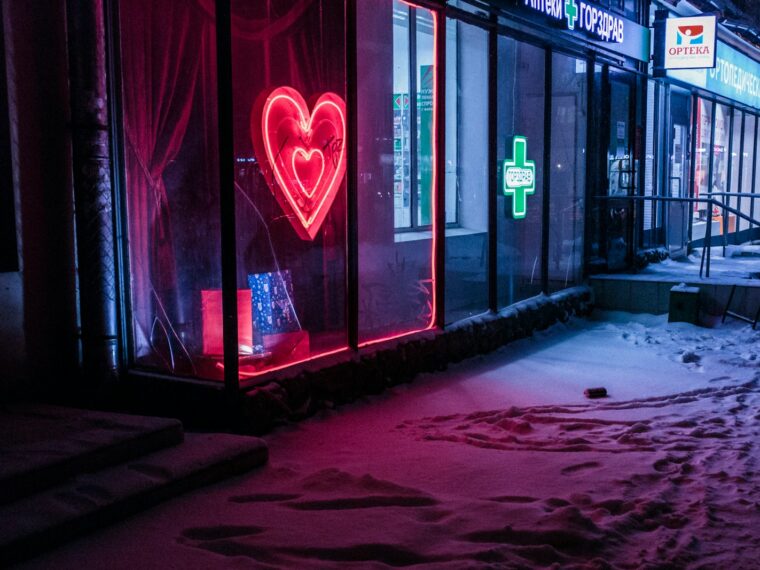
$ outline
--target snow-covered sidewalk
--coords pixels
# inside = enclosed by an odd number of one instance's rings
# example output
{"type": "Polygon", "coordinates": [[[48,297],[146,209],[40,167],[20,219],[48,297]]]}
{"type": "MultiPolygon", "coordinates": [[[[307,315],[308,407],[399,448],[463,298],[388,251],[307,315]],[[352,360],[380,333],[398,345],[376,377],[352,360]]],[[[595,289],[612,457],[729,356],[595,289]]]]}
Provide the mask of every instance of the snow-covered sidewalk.
{"type": "Polygon", "coordinates": [[[424,568],[596,568],[757,568],[760,564],[760,332],[734,321],[713,330],[665,320],[666,316],[606,313],[591,321],[577,319],[439,373],[273,433],[266,438],[270,448],[269,465],[249,475],[177,499],[28,563],[27,568],[383,568],[401,566],[424,568]],[[607,387],[609,398],[587,401],[582,390],[596,386],[607,387]]]}

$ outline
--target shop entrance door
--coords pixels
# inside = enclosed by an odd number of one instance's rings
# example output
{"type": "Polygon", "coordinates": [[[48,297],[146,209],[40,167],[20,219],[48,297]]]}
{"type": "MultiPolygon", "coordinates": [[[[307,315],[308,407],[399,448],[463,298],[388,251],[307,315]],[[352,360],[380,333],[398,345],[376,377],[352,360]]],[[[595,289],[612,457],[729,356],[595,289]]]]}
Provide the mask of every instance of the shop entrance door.
{"type": "MultiPolygon", "coordinates": [[[[621,197],[633,195],[635,191],[637,164],[634,154],[635,98],[635,79],[633,75],[606,66],[602,75],[603,98],[602,133],[607,133],[606,155],[601,164],[605,171],[600,178],[607,181],[606,195],[612,197],[621,197]]],[[[607,269],[612,272],[629,268],[633,252],[633,217],[635,205],[629,200],[619,200],[611,199],[607,201],[606,224],[606,247],[607,269]]]]}

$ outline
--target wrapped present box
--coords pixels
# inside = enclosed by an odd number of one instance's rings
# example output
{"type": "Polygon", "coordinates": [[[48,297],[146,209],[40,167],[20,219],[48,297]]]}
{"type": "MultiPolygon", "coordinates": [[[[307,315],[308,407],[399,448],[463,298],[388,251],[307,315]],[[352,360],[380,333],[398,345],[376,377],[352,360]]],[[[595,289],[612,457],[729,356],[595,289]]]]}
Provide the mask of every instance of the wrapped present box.
{"type": "MultiPolygon", "coordinates": [[[[222,291],[218,289],[201,291],[202,332],[203,344],[203,354],[210,356],[221,356],[224,352],[223,329],[222,291]]],[[[239,354],[248,354],[252,353],[253,336],[251,293],[250,288],[237,291],[238,331],[239,354]]]]}
{"type": "Polygon", "coordinates": [[[293,287],[291,275],[289,270],[276,272],[249,274],[247,279],[252,295],[251,300],[254,326],[258,334],[264,335],[297,332],[301,330],[300,324],[297,317],[293,300],[293,287]]]}

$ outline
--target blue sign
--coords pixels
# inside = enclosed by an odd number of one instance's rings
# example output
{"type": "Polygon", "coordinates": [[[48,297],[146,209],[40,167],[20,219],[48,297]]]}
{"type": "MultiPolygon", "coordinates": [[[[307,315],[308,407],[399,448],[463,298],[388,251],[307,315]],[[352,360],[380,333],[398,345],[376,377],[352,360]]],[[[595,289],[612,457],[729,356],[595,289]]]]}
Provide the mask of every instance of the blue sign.
{"type": "Polygon", "coordinates": [[[529,10],[540,13],[568,31],[585,35],[595,43],[617,53],[643,61],[649,61],[650,38],[649,29],[585,0],[518,0],[518,4],[529,10]]]}
{"type": "Polygon", "coordinates": [[[668,70],[668,76],[726,97],[733,100],[760,109],[760,63],[722,42],[718,41],[715,67],[710,69],[688,70],[668,70]]]}

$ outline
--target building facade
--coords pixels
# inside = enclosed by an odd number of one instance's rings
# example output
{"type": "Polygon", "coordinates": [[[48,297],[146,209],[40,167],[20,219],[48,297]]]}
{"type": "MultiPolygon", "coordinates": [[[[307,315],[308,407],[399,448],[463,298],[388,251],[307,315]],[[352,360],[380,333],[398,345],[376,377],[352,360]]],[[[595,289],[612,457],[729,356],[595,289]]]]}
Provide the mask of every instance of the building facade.
{"type": "MultiPolygon", "coordinates": [[[[589,273],[629,269],[641,247],[690,247],[670,226],[696,232],[722,214],[705,209],[630,198],[644,196],[692,196],[725,190],[721,200],[752,218],[753,200],[729,192],[754,193],[756,169],[758,50],[721,27],[717,68],[701,73],[654,73],[650,24],[665,14],[643,0],[404,1],[400,0],[209,0],[49,1],[43,10],[23,2],[3,1],[4,90],[3,157],[1,302],[6,365],[21,379],[85,369],[85,383],[104,376],[121,383],[137,377],[246,391],[302,365],[353,358],[363,350],[446,330],[460,322],[580,285],[589,273]],[[734,85],[731,66],[739,66],[756,79],[734,85]]],[[[751,235],[751,222],[723,215],[717,222],[738,240],[751,235]]]]}

